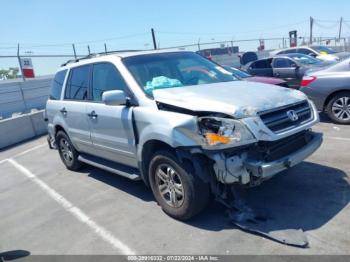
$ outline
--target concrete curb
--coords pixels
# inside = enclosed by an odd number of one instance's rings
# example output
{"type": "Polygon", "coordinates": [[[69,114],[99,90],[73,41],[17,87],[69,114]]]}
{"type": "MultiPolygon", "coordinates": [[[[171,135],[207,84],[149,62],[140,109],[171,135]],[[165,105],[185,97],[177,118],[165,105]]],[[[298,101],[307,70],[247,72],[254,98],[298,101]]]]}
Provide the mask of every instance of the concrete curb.
{"type": "Polygon", "coordinates": [[[0,120],[0,149],[4,148],[31,138],[47,133],[47,124],[44,120],[43,111],[42,109],[41,111],[33,112],[26,114],[19,115],[8,119],[0,120]]]}

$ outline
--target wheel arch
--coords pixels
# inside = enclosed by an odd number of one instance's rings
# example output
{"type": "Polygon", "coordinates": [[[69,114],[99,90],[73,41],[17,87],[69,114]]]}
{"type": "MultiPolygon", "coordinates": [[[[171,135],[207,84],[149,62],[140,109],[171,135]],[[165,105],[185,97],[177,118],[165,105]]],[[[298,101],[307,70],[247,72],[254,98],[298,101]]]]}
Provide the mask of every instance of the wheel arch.
{"type": "Polygon", "coordinates": [[[328,95],[326,99],[325,100],[323,107],[323,111],[325,111],[328,105],[328,104],[332,98],[336,95],[340,93],[347,92],[349,92],[350,94],[350,88],[346,89],[342,89],[335,91],[328,95]]]}

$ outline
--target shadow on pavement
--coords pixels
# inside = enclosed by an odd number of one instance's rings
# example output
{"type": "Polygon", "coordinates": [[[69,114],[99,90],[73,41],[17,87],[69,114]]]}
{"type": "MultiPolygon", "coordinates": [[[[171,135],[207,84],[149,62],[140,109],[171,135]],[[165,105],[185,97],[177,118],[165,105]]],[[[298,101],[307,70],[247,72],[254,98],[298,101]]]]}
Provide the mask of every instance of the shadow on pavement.
{"type": "MultiPolygon", "coordinates": [[[[263,210],[273,222],[269,225],[271,230],[297,229],[301,228],[305,231],[316,229],[327,223],[345,207],[350,202],[350,186],[346,179],[346,174],[342,171],[338,169],[309,162],[304,162],[283,173],[257,187],[245,189],[243,193],[248,205],[254,209],[259,210],[263,210]]],[[[225,209],[224,207],[218,207],[219,204],[213,204],[199,216],[189,223],[194,226],[216,231],[232,227],[223,216],[225,209]]]]}
{"type": "MultiPolygon", "coordinates": [[[[254,209],[265,211],[268,217],[274,219],[270,226],[272,230],[295,229],[301,228],[305,231],[316,229],[320,227],[329,221],[347,205],[350,200],[350,186],[346,179],[346,174],[341,170],[334,168],[309,162],[304,162],[280,174],[268,181],[255,188],[247,188],[243,190],[243,195],[248,205],[254,209]]],[[[141,199],[144,201],[155,201],[150,188],[147,188],[142,181],[135,182],[119,176],[100,170],[88,166],[83,172],[88,172],[89,176],[100,181],[141,199]]],[[[217,202],[213,200],[204,211],[186,223],[192,226],[211,231],[219,231],[225,229],[229,229],[234,227],[226,214],[226,208],[217,202]]]]}
{"type": "Polygon", "coordinates": [[[25,250],[11,250],[13,251],[9,251],[0,253],[0,260],[1,262],[6,261],[11,261],[25,257],[29,256],[30,254],[30,252],[25,250]]]}
{"type": "Polygon", "coordinates": [[[128,179],[115,174],[110,173],[90,166],[86,166],[81,172],[86,173],[91,177],[102,182],[118,189],[134,196],[143,200],[147,202],[155,200],[153,196],[150,188],[147,188],[145,184],[141,181],[132,181],[128,179]]]}

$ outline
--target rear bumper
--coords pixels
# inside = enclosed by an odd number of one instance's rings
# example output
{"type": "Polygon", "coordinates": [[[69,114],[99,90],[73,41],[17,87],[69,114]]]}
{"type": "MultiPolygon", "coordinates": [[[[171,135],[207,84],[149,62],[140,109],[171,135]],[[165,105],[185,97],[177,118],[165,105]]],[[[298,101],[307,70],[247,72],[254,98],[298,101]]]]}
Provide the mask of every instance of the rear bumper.
{"type": "Polygon", "coordinates": [[[280,159],[270,162],[264,162],[253,160],[247,159],[244,163],[245,167],[247,168],[248,172],[254,176],[259,177],[264,179],[269,178],[276,174],[301,162],[312,154],[321,146],[323,139],[322,134],[318,133],[313,133],[313,137],[309,143],[305,146],[298,150],[280,159]]]}

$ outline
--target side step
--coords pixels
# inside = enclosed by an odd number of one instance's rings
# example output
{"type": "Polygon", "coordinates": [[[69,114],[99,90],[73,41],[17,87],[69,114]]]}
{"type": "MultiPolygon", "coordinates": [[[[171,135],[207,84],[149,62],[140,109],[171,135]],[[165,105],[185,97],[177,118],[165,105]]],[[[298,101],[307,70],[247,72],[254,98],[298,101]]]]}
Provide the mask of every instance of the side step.
{"type": "Polygon", "coordinates": [[[113,173],[130,179],[136,181],[141,180],[141,178],[137,169],[135,168],[130,167],[117,163],[97,157],[85,154],[80,154],[78,158],[78,160],[87,164],[104,170],[113,173]]]}

